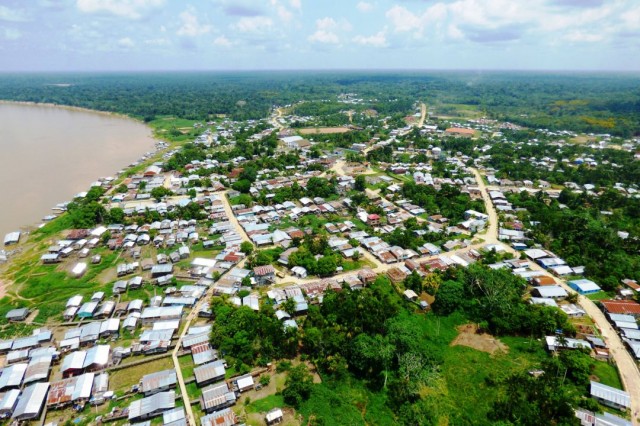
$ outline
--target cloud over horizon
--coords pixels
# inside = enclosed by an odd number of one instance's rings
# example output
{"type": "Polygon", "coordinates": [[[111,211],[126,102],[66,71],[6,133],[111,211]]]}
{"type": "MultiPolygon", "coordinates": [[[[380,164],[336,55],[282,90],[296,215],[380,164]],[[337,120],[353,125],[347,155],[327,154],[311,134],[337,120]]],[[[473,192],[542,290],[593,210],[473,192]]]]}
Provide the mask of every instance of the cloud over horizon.
{"type": "Polygon", "coordinates": [[[42,0],[31,2],[7,0],[0,7],[0,45],[4,58],[0,71],[192,69],[339,69],[364,67],[410,69],[527,69],[640,70],[640,9],[638,0],[395,0],[346,0],[338,3],[307,0],[193,0],[185,3],[162,0],[42,0]]]}

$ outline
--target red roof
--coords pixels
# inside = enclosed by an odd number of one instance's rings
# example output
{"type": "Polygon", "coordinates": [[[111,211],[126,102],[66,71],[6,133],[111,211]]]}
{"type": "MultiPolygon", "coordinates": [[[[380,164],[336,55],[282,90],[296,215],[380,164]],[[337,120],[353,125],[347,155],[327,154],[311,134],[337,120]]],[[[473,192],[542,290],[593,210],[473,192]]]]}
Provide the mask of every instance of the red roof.
{"type": "Polygon", "coordinates": [[[600,301],[608,313],[617,314],[621,314],[640,315],[640,304],[634,301],[626,300],[605,300],[600,301]]]}
{"type": "Polygon", "coordinates": [[[380,219],[380,216],[376,214],[369,214],[368,217],[369,220],[376,220],[380,219]]]}

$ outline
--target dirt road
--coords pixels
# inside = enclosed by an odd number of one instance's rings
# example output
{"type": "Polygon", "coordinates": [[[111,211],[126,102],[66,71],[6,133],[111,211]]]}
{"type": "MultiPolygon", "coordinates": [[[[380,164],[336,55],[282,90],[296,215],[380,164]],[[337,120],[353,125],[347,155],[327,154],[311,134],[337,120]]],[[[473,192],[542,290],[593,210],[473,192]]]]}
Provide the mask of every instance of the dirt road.
{"type": "Polygon", "coordinates": [[[421,115],[420,119],[418,123],[418,127],[422,127],[426,118],[426,116],[427,108],[425,103],[421,103],[420,105],[421,111],[421,115]]]}
{"type": "MultiPolygon", "coordinates": [[[[631,396],[631,403],[632,421],[634,425],[638,425],[638,414],[640,414],[640,372],[635,361],[625,347],[621,339],[600,309],[588,297],[578,296],[578,302],[595,323],[608,346],[611,354],[618,368],[624,388],[631,396]]],[[[485,243],[498,243],[498,217],[495,209],[488,194],[486,186],[479,173],[476,169],[471,169],[475,176],[485,204],[486,211],[489,216],[489,226],[485,237],[485,243]]],[[[537,264],[532,262],[531,269],[539,271],[559,282],[568,293],[575,293],[565,281],[553,275],[537,264]]],[[[516,256],[521,254],[505,244],[506,249],[516,256]]]]}

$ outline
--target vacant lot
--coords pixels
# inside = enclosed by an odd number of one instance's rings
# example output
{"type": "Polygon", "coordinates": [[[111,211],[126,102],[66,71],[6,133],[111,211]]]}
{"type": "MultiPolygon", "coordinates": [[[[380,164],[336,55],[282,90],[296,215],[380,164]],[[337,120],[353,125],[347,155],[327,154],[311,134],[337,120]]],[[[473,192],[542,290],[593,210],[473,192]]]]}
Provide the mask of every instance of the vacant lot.
{"type": "Polygon", "coordinates": [[[344,133],[349,132],[351,129],[347,127],[319,127],[317,128],[303,128],[298,130],[298,132],[304,135],[311,134],[325,134],[344,133]]]}
{"type": "Polygon", "coordinates": [[[508,347],[497,339],[486,333],[479,333],[476,324],[466,324],[458,327],[460,334],[455,338],[451,344],[453,346],[458,345],[470,347],[474,349],[492,354],[496,352],[508,352],[508,347]]]}

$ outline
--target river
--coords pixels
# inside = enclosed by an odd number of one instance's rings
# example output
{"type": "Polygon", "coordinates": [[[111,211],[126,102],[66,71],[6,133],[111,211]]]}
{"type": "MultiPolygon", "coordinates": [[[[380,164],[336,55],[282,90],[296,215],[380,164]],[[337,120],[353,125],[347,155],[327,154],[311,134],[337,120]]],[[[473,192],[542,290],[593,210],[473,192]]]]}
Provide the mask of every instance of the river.
{"type": "Polygon", "coordinates": [[[59,203],[71,200],[75,194],[89,189],[91,183],[102,177],[111,176],[154,148],[154,141],[149,128],[136,121],[112,115],[53,106],[0,103],[0,244],[6,233],[42,223],[42,218],[54,212],[50,209],[59,203]]]}

